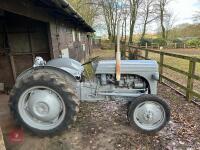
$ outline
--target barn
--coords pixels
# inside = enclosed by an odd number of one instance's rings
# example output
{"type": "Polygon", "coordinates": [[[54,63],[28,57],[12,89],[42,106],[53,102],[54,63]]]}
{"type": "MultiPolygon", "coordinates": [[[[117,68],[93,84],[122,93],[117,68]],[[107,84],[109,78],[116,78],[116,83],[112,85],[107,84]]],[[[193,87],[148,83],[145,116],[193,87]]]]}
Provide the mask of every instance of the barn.
{"type": "Polygon", "coordinates": [[[92,27],[80,16],[67,1],[63,0],[1,0],[0,5],[0,85],[6,89],[10,89],[13,85],[17,76],[23,71],[33,65],[34,60],[36,56],[41,56],[47,61],[53,58],[64,57],[69,57],[75,59],[79,61],[83,61],[91,54],[92,50],[92,41],[91,37],[94,31],[92,27]]]}

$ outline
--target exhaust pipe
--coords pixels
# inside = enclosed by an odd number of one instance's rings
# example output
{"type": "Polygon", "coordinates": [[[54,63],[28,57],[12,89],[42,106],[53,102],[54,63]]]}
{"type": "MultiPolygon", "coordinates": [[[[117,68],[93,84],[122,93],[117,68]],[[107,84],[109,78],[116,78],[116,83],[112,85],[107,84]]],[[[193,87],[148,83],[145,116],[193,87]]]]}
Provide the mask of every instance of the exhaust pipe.
{"type": "Polygon", "coordinates": [[[121,58],[120,43],[120,19],[117,24],[117,45],[116,60],[116,81],[119,82],[121,77],[121,58]]]}

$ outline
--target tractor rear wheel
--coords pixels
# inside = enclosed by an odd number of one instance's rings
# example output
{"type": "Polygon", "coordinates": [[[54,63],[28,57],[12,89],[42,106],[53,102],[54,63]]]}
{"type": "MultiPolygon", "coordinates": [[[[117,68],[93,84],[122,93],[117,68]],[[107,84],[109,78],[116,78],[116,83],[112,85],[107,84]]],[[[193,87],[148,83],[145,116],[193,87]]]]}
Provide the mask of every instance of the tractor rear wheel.
{"type": "Polygon", "coordinates": [[[17,81],[10,95],[10,108],[15,120],[21,125],[35,134],[43,136],[50,135],[54,135],[64,130],[65,129],[70,127],[72,123],[76,120],[76,116],[79,109],[79,101],[75,91],[74,91],[72,87],[71,82],[66,81],[66,79],[61,75],[50,70],[44,69],[39,69],[25,76],[21,79],[17,81]]]}
{"type": "Polygon", "coordinates": [[[153,134],[159,131],[163,128],[164,128],[170,119],[170,111],[169,107],[167,103],[161,99],[159,97],[147,94],[148,95],[143,95],[138,97],[134,100],[132,102],[129,107],[128,112],[128,118],[131,125],[132,126],[137,130],[143,132],[141,133],[149,134],[153,134]]]}

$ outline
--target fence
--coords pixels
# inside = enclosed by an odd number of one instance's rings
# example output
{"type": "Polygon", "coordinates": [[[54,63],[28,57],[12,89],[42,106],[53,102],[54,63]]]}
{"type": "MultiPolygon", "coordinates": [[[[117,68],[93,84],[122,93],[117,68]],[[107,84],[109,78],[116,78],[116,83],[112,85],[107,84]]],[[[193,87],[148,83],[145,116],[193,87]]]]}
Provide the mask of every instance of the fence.
{"type": "Polygon", "coordinates": [[[149,43],[151,44],[145,43],[145,45],[144,46],[138,45],[140,48],[147,48],[156,49],[160,49],[162,47],[166,49],[173,49],[184,48],[182,49],[191,48],[199,48],[200,46],[199,45],[193,46],[187,45],[189,44],[181,43],[168,43],[164,46],[162,46],[157,43],[149,43]]]}
{"type": "Polygon", "coordinates": [[[195,57],[186,56],[184,55],[171,53],[155,50],[148,49],[135,47],[136,46],[129,46],[129,53],[133,53],[136,55],[136,59],[139,57],[143,59],[149,59],[149,53],[154,53],[159,54],[159,63],[158,61],[159,67],[160,79],[160,83],[164,83],[163,79],[166,80],[171,83],[182,89],[186,92],[186,96],[185,94],[187,100],[190,101],[194,98],[192,97],[198,97],[196,98],[200,99],[200,93],[199,93],[193,89],[194,80],[200,81],[200,76],[199,76],[195,74],[196,66],[197,63],[200,63],[200,59],[195,57]],[[176,58],[183,59],[189,61],[189,66],[188,72],[185,71],[171,66],[164,63],[165,56],[168,56],[176,58]],[[181,74],[187,76],[187,86],[185,86],[167,77],[163,74],[163,69],[166,68],[167,68],[173,71],[181,74]],[[140,56],[142,55],[138,53],[141,51],[144,51],[145,56],[140,56]]]}

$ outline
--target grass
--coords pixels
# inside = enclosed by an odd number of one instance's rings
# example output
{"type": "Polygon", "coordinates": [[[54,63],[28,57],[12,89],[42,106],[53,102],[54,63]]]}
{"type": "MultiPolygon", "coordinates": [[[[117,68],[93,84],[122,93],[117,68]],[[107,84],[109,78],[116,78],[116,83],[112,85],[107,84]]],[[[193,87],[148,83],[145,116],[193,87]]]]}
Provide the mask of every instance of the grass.
{"type": "Polygon", "coordinates": [[[115,56],[115,51],[111,49],[104,50],[100,49],[96,50],[95,50],[93,54],[93,57],[98,56],[99,56],[103,59],[113,59],[115,56]]]}
{"type": "MultiPolygon", "coordinates": [[[[188,72],[189,68],[189,60],[181,59],[182,58],[177,58],[169,56],[164,56],[164,64],[166,64],[179,69],[184,71],[188,72]]],[[[153,60],[155,60],[159,62],[160,61],[160,57],[159,54],[151,53],[149,53],[149,58],[153,60]]],[[[187,55],[192,57],[196,57],[200,58],[200,55],[187,55]]],[[[198,62],[196,68],[198,70],[200,70],[200,65],[198,62]]]]}

